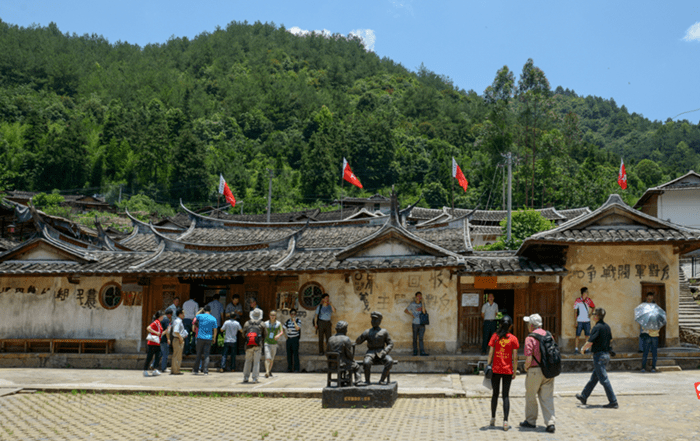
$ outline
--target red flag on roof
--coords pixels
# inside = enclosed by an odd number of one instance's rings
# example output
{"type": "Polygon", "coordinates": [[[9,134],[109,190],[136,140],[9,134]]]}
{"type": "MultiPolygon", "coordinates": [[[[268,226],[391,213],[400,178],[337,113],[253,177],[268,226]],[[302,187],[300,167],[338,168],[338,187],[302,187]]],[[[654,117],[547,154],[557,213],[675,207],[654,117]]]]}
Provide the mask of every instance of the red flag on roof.
{"type": "Polygon", "coordinates": [[[343,179],[360,188],[364,188],[363,187],[359,180],[352,171],[347,160],[343,157],[343,179]]]}
{"type": "Polygon", "coordinates": [[[627,188],[627,179],[626,172],[623,160],[621,158],[621,163],[619,171],[618,180],[619,181],[617,181],[619,185],[623,190],[627,188]]]}
{"type": "Polygon", "coordinates": [[[457,163],[454,157],[452,159],[452,176],[458,180],[458,184],[463,188],[466,193],[467,190],[468,182],[463,173],[461,169],[457,163]]]}
{"type": "Polygon", "coordinates": [[[234,196],[231,191],[222,175],[220,173],[219,193],[224,195],[225,198],[227,202],[229,202],[232,207],[235,207],[236,201],[234,196]]]}

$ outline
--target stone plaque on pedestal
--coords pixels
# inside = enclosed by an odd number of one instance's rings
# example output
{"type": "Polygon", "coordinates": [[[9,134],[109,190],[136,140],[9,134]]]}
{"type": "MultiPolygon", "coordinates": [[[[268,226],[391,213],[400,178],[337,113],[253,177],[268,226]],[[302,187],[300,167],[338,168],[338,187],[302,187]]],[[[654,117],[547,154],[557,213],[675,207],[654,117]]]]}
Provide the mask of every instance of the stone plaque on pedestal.
{"type": "Polygon", "coordinates": [[[398,386],[396,382],[392,382],[388,384],[373,384],[365,386],[335,387],[325,387],[322,392],[322,404],[324,408],[388,408],[392,407],[398,396],[398,386]]]}

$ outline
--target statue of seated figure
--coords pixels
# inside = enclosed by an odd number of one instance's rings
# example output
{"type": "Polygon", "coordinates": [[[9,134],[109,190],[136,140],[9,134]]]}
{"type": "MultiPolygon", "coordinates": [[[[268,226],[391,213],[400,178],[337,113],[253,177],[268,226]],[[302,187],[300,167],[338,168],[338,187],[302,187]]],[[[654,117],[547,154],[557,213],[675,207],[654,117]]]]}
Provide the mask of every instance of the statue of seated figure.
{"type": "Polygon", "coordinates": [[[366,384],[370,384],[371,367],[375,364],[382,364],[384,368],[379,383],[386,383],[390,372],[394,362],[389,354],[393,348],[393,343],[387,330],[380,327],[383,316],[380,312],[375,311],[371,313],[371,320],[372,328],[366,330],[357,338],[356,343],[358,345],[366,341],[368,349],[365,355],[363,362],[366,384]]]}

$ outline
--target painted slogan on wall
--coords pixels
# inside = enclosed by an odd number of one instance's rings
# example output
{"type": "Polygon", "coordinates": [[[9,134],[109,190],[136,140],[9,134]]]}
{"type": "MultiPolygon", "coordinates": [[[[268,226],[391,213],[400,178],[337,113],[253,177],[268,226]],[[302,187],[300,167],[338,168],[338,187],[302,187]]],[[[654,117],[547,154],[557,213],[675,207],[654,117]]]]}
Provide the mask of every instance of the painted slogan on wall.
{"type": "MultiPolygon", "coordinates": [[[[50,281],[28,281],[19,286],[4,286],[0,285],[0,295],[5,294],[30,294],[40,296],[49,296],[53,298],[55,302],[61,303],[75,301],[79,307],[86,309],[92,309],[103,308],[99,298],[100,290],[93,286],[76,284],[69,287],[56,286],[50,281]]],[[[135,291],[121,291],[116,283],[105,284],[105,286],[114,287],[108,295],[112,296],[111,301],[116,301],[115,305],[120,301],[113,296],[117,295],[121,297],[121,304],[127,306],[140,306],[142,302],[142,293],[135,291]]]]}
{"type": "Polygon", "coordinates": [[[364,313],[369,313],[373,310],[384,311],[391,311],[395,306],[401,309],[405,308],[414,298],[416,292],[421,291],[428,310],[440,310],[449,307],[451,297],[446,293],[434,294],[448,289],[449,274],[447,271],[438,270],[421,275],[414,275],[402,276],[398,290],[388,281],[378,285],[375,273],[355,272],[352,277],[354,291],[362,303],[364,313]]]}
{"type": "Polygon", "coordinates": [[[642,279],[645,278],[656,278],[661,281],[669,279],[669,265],[662,265],[652,263],[648,265],[638,264],[633,266],[629,264],[609,265],[596,266],[591,264],[584,270],[572,270],[567,278],[572,279],[587,279],[589,283],[596,279],[606,281],[613,281],[634,278],[642,279]]]}

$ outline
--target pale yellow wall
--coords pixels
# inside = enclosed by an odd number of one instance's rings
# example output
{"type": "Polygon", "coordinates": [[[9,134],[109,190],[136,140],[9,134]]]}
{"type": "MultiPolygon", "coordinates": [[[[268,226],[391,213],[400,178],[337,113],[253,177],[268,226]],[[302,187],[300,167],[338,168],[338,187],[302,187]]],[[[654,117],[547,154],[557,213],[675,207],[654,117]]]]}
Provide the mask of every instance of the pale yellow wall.
{"type": "Polygon", "coordinates": [[[562,345],[568,349],[573,349],[575,333],[575,317],[573,307],[574,301],[580,294],[580,287],[588,286],[590,296],[596,306],[606,309],[606,322],[610,325],[615,343],[615,348],[633,350],[638,343],[639,327],[634,318],[633,309],[640,304],[642,299],[641,282],[665,283],[666,307],[668,323],[665,329],[667,346],[677,345],[679,341],[678,312],[679,297],[679,264],[678,255],[673,253],[671,245],[645,245],[635,246],[570,246],[567,253],[566,267],[570,273],[562,280],[562,345]],[[615,278],[602,276],[609,265],[615,265],[615,278]],[[618,268],[629,264],[629,278],[620,277],[618,268]],[[657,265],[659,269],[658,276],[650,274],[649,265],[657,265]],[[643,277],[638,276],[636,265],[645,265],[643,277]],[[596,275],[591,277],[589,269],[592,265],[596,275]],[[667,274],[663,271],[667,266],[667,274]]]}
{"type": "MultiPolygon", "coordinates": [[[[333,326],[341,319],[349,323],[348,335],[354,340],[366,329],[370,327],[370,312],[380,311],[384,317],[381,326],[389,331],[395,345],[395,351],[403,352],[412,351],[412,318],[403,311],[413,299],[415,292],[421,291],[432,323],[426,327],[425,339],[426,351],[433,353],[455,353],[457,349],[457,275],[451,278],[449,270],[380,273],[374,272],[352,272],[347,283],[344,274],[336,273],[300,275],[300,286],[307,282],[312,281],[319,283],[330,296],[332,303],[338,311],[332,318],[333,326]],[[367,304],[362,300],[366,298],[367,304]]],[[[306,318],[302,319],[302,343],[305,348],[316,348],[317,337],[311,322],[314,312],[308,310],[306,318]]],[[[362,354],[367,350],[364,344],[357,349],[357,354],[362,354]]]]}
{"type": "Polygon", "coordinates": [[[121,277],[82,277],[77,284],[71,284],[66,277],[15,277],[11,278],[0,278],[0,334],[5,338],[81,338],[116,339],[116,351],[132,351],[138,350],[141,337],[142,306],[125,306],[124,302],[111,311],[103,308],[99,301],[99,292],[104,285],[111,282],[121,285],[121,277]],[[95,303],[88,302],[88,292],[91,288],[96,291],[95,303]],[[82,302],[78,297],[78,290],[82,290],[82,302]]]}

